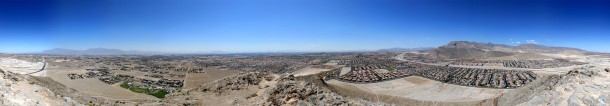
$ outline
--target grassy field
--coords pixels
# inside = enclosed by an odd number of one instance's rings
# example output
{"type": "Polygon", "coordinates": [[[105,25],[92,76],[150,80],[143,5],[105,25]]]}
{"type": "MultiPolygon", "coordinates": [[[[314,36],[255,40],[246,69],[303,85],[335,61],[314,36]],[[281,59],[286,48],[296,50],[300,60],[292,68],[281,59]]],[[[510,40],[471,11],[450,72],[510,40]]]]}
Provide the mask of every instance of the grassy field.
{"type": "Polygon", "coordinates": [[[171,92],[168,92],[164,90],[158,90],[160,89],[156,90],[155,90],[151,92],[148,92],[148,94],[154,96],[158,98],[164,98],[165,96],[166,95],[170,93],[171,92]]]}
{"type": "Polygon", "coordinates": [[[129,89],[129,84],[128,86],[127,82],[124,82],[120,85],[122,88],[129,89]]]}
{"type": "Polygon", "coordinates": [[[166,95],[170,93],[170,92],[167,91],[162,89],[158,89],[150,90],[147,88],[141,88],[133,86],[130,86],[127,82],[123,82],[120,86],[123,88],[128,89],[133,92],[146,94],[154,96],[158,98],[164,98],[165,96],[166,95]]]}
{"type": "Polygon", "coordinates": [[[397,70],[394,68],[386,68],[386,70],[390,71],[388,72],[393,72],[397,70]]]}
{"type": "Polygon", "coordinates": [[[131,87],[130,86],[129,90],[134,92],[141,93],[148,93],[149,91],[149,89],[145,88],[131,87]]]}

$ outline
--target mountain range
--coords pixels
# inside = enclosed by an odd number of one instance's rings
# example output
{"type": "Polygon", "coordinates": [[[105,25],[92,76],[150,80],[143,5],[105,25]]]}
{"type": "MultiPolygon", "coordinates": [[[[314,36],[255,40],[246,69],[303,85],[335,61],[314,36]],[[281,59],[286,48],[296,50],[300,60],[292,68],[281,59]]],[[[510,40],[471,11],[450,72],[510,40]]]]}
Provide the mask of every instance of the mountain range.
{"type": "MultiPolygon", "coordinates": [[[[41,52],[31,54],[41,54],[62,55],[152,55],[173,54],[230,54],[234,52],[215,51],[207,52],[185,53],[167,53],[159,52],[137,51],[133,51],[135,50],[127,51],[118,49],[98,48],[94,48],[83,50],[64,49],[62,48],[54,48],[56,49],[45,50],[41,52]]],[[[431,50],[435,48],[427,47],[429,48],[397,48],[381,49],[376,51],[383,52],[393,52],[410,51],[414,51],[431,50]]],[[[285,51],[281,51],[259,52],[251,52],[254,53],[310,53],[308,52],[302,52],[294,50],[286,50],[285,51]]],[[[359,52],[357,51],[344,51],[347,52],[359,52]]]]}
{"type": "Polygon", "coordinates": [[[117,49],[98,48],[94,48],[83,50],[75,50],[69,49],[55,48],[57,49],[46,50],[35,54],[44,54],[63,55],[149,55],[164,54],[160,52],[156,52],[138,51],[134,51],[132,50],[128,51],[117,49]]]}
{"type": "MultiPolygon", "coordinates": [[[[453,41],[448,44],[435,48],[430,47],[412,48],[392,48],[375,50],[378,52],[393,52],[416,51],[423,51],[428,52],[426,56],[431,58],[444,59],[465,59],[485,57],[495,57],[508,56],[520,53],[530,52],[535,53],[550,53],[573,54],[585,54],[590,52],[575,48],[561,47],[554,47],[535,44],[524,44],[516,46],[512,46],[500,44],[486,43],[481,42],[459,41],[453,41]]],[[[172,53],[141,51],[130,50],[128,51],[117,49],[98,48],[94,48],[83,50],[79,50],[56,48],[57,49],[46,50],[35,54],[42,54],[65,55],[149,55],[172,54],[172,53]]],[[[226,52],[207,52],[205,53],[194,53],[197,54],[223,54],[226,52]]]]}

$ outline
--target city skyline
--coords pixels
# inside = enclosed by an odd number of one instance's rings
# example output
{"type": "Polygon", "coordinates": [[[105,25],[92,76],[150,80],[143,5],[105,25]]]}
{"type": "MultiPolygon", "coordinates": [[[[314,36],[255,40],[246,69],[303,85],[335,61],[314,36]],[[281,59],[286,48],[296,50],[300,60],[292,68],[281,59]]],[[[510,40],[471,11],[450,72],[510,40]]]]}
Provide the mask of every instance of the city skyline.
{"type": "Polygon", "coordinates": [[[532,43],[550,46],[570,47],[599,52],[610,52],[610,44],[606,42],[610,37],[610,3],[603,1],[562,1],[558,2],[542,1],[450,1],[443,0],[423,1],[375,1],[367,0],[347,1],[343,0],[329,1],[316,0],[278,1],[273,0],[257,1],[200,1],[128,0],[111,0],[67,1],[63,0],[25,1],[18,0],[0,2],[0,53],[12,53],[35,52],[57,48],[82,50],[92,48],[106,48],[128,50],[169,52],[185,53],[222,51],[231,52],[308,51],[339,51],[372,50],[399,47],[403,48],[436,47],[446,44],[451,41],[470,41],[512,45],[532,43]]]}

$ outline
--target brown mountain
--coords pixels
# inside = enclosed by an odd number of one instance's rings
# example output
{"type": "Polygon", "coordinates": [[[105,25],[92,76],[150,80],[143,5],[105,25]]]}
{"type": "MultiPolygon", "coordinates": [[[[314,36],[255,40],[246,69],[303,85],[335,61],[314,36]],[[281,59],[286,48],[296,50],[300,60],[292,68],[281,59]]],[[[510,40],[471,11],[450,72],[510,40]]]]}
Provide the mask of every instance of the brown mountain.
{"type": "Polygon", "coordinates": [[[575,48],[561,47],[555,47],[533,44],[524,44],[517,46],[512,46],[499,44],[487,43],[476,42],[462,41],[453,41],[448,44],[437,48],[430,51],[426,56],[430,58],[437,59],[478,59],[492,57],[497,57],[508,56],[517,54],[522,53],[543,53],[566,54],[572,54],[581,55],[588,52],[583,50],[575,48]]]}

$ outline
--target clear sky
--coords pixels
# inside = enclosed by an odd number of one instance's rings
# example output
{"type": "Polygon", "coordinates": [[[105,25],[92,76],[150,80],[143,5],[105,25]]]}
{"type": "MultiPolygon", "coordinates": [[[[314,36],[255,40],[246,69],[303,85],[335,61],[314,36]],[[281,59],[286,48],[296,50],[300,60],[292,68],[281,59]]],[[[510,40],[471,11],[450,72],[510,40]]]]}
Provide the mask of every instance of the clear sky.
{"type": "Polygon", "coordinates": [[[410,48],[415,47],[436,47],[455,40],[462,40],[513,45],[532,43],[554,46],[574,47],[593,51],[610,52],[610,1],[585,1],[581,0],[569,1],[542,0],[524,1],[497,1],[489,0],[475,1],[453,0],[63,0],[62,0],[1,0],[0,5],[0,52],[9,53],[33,52],[56,48],[83,49],[102,47],[129,50],[176,52],[205,52],[216,51],[239,52],[280,51],[288,50],[297,51],[322,51],[371,50],[398,47],[410,48]]]}

